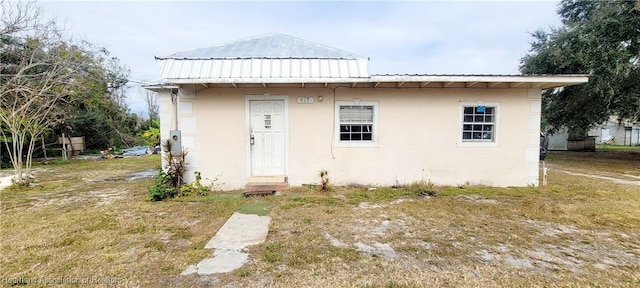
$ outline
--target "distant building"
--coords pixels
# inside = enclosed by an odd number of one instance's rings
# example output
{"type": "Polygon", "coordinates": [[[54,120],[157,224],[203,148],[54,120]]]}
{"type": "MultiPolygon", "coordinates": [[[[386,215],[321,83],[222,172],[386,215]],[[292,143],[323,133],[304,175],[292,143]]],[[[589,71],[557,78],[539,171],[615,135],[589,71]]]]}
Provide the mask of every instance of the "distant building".
{"type": "MultiPolygon", "coordinates": [[[[640,145],[640,122],[626,121],[619,121],[618,116],[611,116],[608,120],[593,128],[587,134],[595,139],[595,144],[625,145],[630,146],[635,146],[640,145]]],[[[550,135],[548,135],[549,147],[548,145],[549,150],[568,150],[567,142],[568,134],[567,129],[562,129],[558,132],[550,135]]]]}

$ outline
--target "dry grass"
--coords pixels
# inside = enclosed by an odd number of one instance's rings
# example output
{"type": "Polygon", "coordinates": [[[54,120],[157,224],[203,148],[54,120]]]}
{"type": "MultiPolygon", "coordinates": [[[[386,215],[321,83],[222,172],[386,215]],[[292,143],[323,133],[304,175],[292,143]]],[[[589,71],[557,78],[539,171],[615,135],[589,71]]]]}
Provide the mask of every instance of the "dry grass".
{"type": "Polygon", "coordinates": [[[38,186],[30,189],[14,188],[0,192],[2,203],[0,230],[2,237],[0,248],[2,254],[0,280],[4,279],[6,284],[19,280],[28,281],[73,281],[89,279],[104,279],[125,283],[129,286],[158,287],[159,274],[164,278],[174,278],[187,266],[207,256],[209,252],[201,248],[236,209],[243,200],[239,194],[224,194],[201,198],[199,202],[190,202],[185,199],[158,203],[146,201],[148,187],[152,180],[129,181],[116,179],[128,173],[159,166],[159,157],[151,157],[90,161],[72,161],[68,164],[39,167],[38,186]]]}
{"type": "Polygon", "coordinates": [[[632,152],[613,153],[550,153],[549,158],[549,186],[540,188],[438,187],[436,197],[417,196],[414,187],[395,189],[382,187],[375,190],[338,187],[327,193],[310,188],[293,188],[279,196],[245,199],[237,192],[188,197],[157,203],[144,201],[150,180],[130,181],[100,181],[105,178],[118,177],[130,172],[157,166],[158,158],[120,159],[95,163],[77,162],[49,167],[40,173],[41,187],[29,189],[13,189],[0,192],[2,202],[0,279],[60,279],[111,278],[121,280],[124,286],[157,287],[267,287],[546,287],[611,286],[634,287],[640,284],[640,187],[576,175],[574,173],[595,174],[631,180],[640,175],[637,155],[632,152]],[[266,243],[250,248],[250,263],[231,273],[206,276],[178,276],[183,269],[209,256],[211,251],[202,248],[232,213],[239,210],[268,214],[273,218],[266,243]]]}

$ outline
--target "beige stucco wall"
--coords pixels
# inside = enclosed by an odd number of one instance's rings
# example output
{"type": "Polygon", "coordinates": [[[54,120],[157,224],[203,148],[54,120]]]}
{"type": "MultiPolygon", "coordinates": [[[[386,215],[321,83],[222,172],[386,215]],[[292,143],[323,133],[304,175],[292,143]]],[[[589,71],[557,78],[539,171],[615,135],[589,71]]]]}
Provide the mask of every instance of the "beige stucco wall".
{"type": "MultiPolygon", "coordinates": [[[[459,185],[467,182],[473,185],[516,186],[537,185],[540,108],[540,89],[469,89],[447,88],[404,89],[378,88],[339,88],[335,90],[336,101],[377,101],[379,105],[378,147],[357,148],[336,147],[334,139],[334,89],[310,88],[252,89],[226,88],[207,89],[190,87],[179,92],[178,127],[182,130],[183,144],[189,151],[189,171],[200,171],[205,178],[218,178],[219,189],[235,189],[243,187],[249,178],[247,147],[249,143],[245,111],[245,99],[247,95],[261,95],[267,99],[272,95],[288,96],[289,109],[288,142],[289,151],[287,175],[291,186],[319,182],[319,170],[327,170],[332,183],[338,185],[357,184],[374,186],[404,184],[422,180],[441,185],[459,185]],[[497,140],[495,144],[471,146],[460,143],[461,123],[460,102],[498,104],[497,140]],[[310,104],[298,104],[295,99],[302,96],[323,97],[323,101],[310,104]]],[[[168,92],[159,94],[162,138],[167,138],[173,121],[171,100],[168,92]]]]}

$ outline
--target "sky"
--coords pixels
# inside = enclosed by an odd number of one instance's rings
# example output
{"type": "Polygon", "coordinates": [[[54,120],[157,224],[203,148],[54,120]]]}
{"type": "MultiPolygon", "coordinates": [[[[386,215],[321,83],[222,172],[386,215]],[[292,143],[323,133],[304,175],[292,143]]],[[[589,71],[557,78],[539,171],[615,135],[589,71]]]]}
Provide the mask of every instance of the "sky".
{"type": "Polygon", "coordinates": [[[39,3],[46,15],[56,18],[63,25],[70,37],[80,40],[85,40],[105,48],[131,70],[132,89],[129,89],[127,102],[132,112],[141,113],[145,112],[144,103],[135,84],[139,82],[161,80],[154,57],[275,32],[286,34],[370,58],[369,69],[371,74],[519,74],[520,59],[528,52],[532,38],[530,33],[540,29],[548,30],[561,24],[556,12],[558,1],[475,1],[282,1],[278,2],[264,1],[251,2],[237,1],[47,1],[39,3]]]}

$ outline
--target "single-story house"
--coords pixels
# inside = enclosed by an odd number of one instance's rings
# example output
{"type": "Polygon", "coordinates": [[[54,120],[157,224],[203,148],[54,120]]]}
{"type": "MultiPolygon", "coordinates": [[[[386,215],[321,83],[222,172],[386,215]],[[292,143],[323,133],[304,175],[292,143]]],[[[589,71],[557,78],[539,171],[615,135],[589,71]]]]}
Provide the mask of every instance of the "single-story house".
{"type": "Polygon", "coordinates": [[[473,185],[516,186],[537,185],[539,176],[539,145],[542,90],[588,82],[588,76],[581,75],[370,75],[368,70],[369,58],[291,36],[275,33],[178,53],[156,57],[163,83],[146,87],[159,93],[162,140],[175,136],[187,151],[187,180],[192,179],[194,170],[200,172],[203,178],[217,179],[221,189],[239,189],[252,182],[274,182],[294,186],[318,183],[320,170],[326,170],[332,184],[384,186],[403,185],[418,181],[429,181],[439,185],[458,185],[466,183],[473,185]]]}

